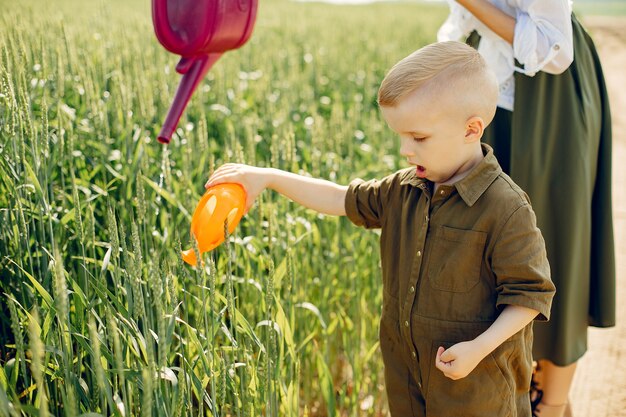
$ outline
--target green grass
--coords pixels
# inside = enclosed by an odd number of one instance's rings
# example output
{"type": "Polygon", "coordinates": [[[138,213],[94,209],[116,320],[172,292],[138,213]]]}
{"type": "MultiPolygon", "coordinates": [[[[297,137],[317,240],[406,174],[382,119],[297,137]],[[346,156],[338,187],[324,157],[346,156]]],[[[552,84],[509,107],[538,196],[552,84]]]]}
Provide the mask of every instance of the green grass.
{"type": "Polygon", "coordinates": [[[380,176],[399,168],[396,140],[381,120],[374,101],[379,82],[390,65],[418,47],[431,41],[447,10],[438,5],[394,4],[353,7],[262,0],[253,37],[243,49],[225,54],[198,88],[168,148],[155,141],[179,79],[173,68],[178,60],[159,45],[152,30],[149,2],[0,1],[0,247],[0,415],[232,416],[287,415],[335,416],[384,415],[386,404],[377,336],[381,297],[377,234],[354,227],[345,219],[320,216],[267,191],[240,224],[228,243],[205,256],[206,269],[195,270],[181,263],[180,249],[191,245],[189,234],[190,214],[203,191],[203,184],[214,167],[230,160],[303,172],[345,183],[356,177],[380,176]]]}
{"type": "Polygon", "coordinates": [[[578,14],[584,16],[622,16],[626,15],[626,2],[622,0],[590,0],[586,1],[574,1],[574,11],[578,14]]]}

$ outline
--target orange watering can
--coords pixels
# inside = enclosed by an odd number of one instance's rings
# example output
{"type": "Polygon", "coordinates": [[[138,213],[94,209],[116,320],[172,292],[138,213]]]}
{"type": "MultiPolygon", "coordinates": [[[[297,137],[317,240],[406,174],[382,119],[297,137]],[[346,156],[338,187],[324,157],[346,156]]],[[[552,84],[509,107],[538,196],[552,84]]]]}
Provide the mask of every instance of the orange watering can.
{"type": "Polygon", "coordinates": [[[174,99],[158,137],[159,142],[166,144],[170,142],[171,137],[194,90],[209,69],[225,51],[241,47],[250,37],[255,22],[257,7],[257,0],[152,0],[152,15],[155,32],[160,43],[171,52],[182,56],[175,70],[183,76],[174,99]]]}
{"type": "MultiPolygon", "coordinates": [[[[224,224],[227,220],[229,234],[233,232],[244,214],[246,199],[246,191],[240,184],[230,183],[223,183],[209,188],[200,200],[193,214],[191,225],[191,236],[196,239],[200,253],[209,251],[220,245],[224,240],[224,224]]],[[[198,264],[193,248],[182,252],[182,257],[185,262],[193,266],[198,264]]]]}

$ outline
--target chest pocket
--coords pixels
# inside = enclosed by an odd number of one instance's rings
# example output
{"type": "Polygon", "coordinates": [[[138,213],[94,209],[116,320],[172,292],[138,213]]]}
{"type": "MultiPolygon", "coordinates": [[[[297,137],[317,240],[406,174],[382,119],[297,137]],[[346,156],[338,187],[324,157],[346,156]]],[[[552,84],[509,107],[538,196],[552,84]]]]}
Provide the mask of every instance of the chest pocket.
{"type": "Polygon", "coordinates": [[[433,230],[432,243],[430,250],[427,276],[431,286],[437,290],[460,293],[469,291],[479,282],[483,255],[487,233],[478,231],[458,229],[446,226],[440,226],[433,230]]]}

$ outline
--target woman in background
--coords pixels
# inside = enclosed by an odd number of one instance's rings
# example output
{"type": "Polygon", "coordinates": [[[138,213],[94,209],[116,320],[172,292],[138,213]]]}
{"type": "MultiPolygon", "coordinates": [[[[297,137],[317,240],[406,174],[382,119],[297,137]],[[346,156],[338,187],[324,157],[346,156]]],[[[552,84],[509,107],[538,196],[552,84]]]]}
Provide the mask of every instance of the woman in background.
{"type": "Polygon", "coordinates": [[[534,415],[542,417],[571,416],[568,395],[578,361],[587,349],[587,326],[608,327],[615,325],[615,274],[611,198],[611,125],[609,105],[601,66],[592,40],[573,14],[570,0],[450,0],[450,15],[437,34],[440,41],[465,39],[481,53],[495,72],[499,82],[500,94],[496,117],[485,132],[483,141],[491,145],[503,169],[529,195],[545,240],[553,279],[557,289],[550,322],[534,324],[535,339],[533,352],[537,365],[531,396],[534,415]]]}

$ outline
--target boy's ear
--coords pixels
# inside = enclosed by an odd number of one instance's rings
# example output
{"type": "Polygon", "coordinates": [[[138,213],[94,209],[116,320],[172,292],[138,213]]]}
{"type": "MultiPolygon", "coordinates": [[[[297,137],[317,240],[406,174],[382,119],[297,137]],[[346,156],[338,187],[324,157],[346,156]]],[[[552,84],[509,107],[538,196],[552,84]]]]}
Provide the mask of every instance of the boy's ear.
{"type": "Polygon", "coordinates": [[[484,131],[485,125],[484,120],[478,116],[474,116],[469,118],[466,122],[465,127],[465,143],[470,143],[481,140],[484,131]]]}

